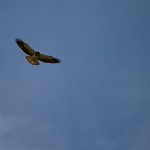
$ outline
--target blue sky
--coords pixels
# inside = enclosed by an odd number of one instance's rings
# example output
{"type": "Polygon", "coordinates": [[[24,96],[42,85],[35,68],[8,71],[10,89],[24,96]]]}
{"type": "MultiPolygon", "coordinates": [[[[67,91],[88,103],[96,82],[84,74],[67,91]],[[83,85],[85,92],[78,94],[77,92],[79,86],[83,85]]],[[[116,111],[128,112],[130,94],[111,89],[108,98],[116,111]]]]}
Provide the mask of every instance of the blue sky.
{"type": "Polygon", "coordinates": [[[0,66],[1,70],[0,83],[0,150],[84,150],[121,150],[149,150],[150,146],[149,142],[150,136],[150,101],[149,103],[150,95],[150,41],[150,2],[146,0],[46,0],[38,1],[24,0],[15,0],[11,1],[5,0],[0,0],[0,37],[1,41],[0,45],[1,55],[0,66]],[[28,63],[25,58],[26,54],[23,53],[15,43],[15,38],[21,38],[33,48],[41,53],[51,55],[62,60],[62,64],[45,64],[41,62],[41,66],[33,66],[28,63]]]}

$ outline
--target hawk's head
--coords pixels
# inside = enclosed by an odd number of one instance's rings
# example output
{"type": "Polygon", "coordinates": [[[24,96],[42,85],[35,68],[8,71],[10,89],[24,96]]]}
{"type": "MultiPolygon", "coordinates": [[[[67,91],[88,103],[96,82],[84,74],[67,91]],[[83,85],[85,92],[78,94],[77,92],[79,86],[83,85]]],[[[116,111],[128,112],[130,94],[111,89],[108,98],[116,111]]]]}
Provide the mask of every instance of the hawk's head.
{"type": "Polygon", "coordinates": [[[35,52],[35,56],[39,56],[40,54],[40,52],[35,52]]]}

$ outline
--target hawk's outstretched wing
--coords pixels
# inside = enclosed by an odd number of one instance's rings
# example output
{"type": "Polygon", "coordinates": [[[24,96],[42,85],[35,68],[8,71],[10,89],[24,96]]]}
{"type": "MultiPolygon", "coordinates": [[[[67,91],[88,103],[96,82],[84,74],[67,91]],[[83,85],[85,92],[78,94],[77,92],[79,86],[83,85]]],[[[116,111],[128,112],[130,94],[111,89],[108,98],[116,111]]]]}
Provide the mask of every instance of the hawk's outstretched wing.
{"type": "Polygon", "coordinates": [[[60,63],[62,61],[57,58],[52,57],[54,56],[43,55],[45,54],[40,54],[38,57],[39,60],[46,63],[60,63]]]}
{"type": "Polygon", "coordinates": [[[35,50],[31,48],[28,44],[24,42],[20,39],[17,38],[15,42],[16,42],[21,49],[27,54],[31,56],[32,55],[35,53],[35,50]]]}

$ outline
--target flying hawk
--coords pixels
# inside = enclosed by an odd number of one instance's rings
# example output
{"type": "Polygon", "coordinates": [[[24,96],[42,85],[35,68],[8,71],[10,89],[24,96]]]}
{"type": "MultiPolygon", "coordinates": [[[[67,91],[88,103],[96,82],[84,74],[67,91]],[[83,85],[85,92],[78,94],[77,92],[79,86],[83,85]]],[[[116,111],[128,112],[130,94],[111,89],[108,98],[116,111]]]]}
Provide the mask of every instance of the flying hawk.
{"type": "Polygon", "coordinates": [[[24,52],[29,55],[27,56],[26,57],[27,61],[31,64],[33,65],[37,65],[41,64],[38,62],[41,61],[45,63],[59,63],[62,61],[60,60],[59,59],[52,56],[44,55],[45,54],[40,54],[40,52],[36,51],[33,49],[26,43],[20,39],[17,38],[15,42],[18,44],[18,45],[23,51],[24,52]]]}

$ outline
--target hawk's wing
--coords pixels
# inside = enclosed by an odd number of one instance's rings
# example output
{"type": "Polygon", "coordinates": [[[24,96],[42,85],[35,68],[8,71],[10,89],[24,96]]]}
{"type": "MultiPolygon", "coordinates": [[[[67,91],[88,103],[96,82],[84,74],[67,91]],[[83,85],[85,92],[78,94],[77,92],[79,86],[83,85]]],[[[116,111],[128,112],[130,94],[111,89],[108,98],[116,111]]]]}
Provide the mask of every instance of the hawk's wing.
{"type": "Polygon", "coordinates": [[[39,60],[46,63],[60,63],[62,61],[57,58],[53,58],[55,57],[51,56],[40,54],[38,57],[39,60]]]}
{"type": "Polygon", "coordinates": [[[35,53],[34,49],[31,48],[28,44],[24,42],[20,39],[17,38],[15,42],[16,42],[21,49],[27,54],[29,55],[33,55],[35,53]]]}

